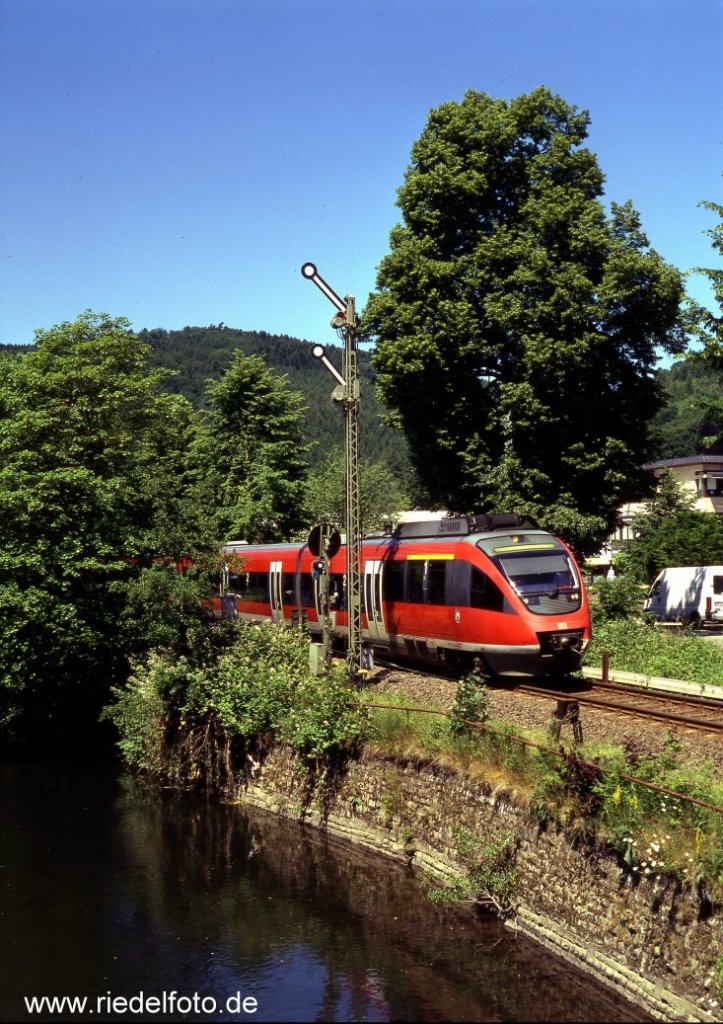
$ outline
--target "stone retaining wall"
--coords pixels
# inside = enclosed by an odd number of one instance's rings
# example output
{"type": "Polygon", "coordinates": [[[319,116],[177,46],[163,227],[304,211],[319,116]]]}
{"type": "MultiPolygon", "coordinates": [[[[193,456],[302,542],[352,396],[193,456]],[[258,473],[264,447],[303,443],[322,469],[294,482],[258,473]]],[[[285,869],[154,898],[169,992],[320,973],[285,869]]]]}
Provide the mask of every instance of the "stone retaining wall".
{"type": "Polygon", "coordinates": [[[443,885],[465,873],[460,858],[460,833],[484,843],[501,843],[514,836],[518,845],[515,863],[518,878],[515,913],[505,922],[607,983],[661,1021],[723,1021],[722,1007],[713,1005],[711,977],[716,960],[723,957],[723,906],[702,906],[695,895],[672,882],[639,879],[634,887],[624,880],[618,863],[611,857],[589,851],[560,829],[538,830],[507,795],[428,762],[399,760],[368,752],[327,785],[312,787],[290,752],[278,747],[251,773],[237,796],[241,801],[317,825],[335,835],[406,862],[417,872],[426,873],[443,885]]]}

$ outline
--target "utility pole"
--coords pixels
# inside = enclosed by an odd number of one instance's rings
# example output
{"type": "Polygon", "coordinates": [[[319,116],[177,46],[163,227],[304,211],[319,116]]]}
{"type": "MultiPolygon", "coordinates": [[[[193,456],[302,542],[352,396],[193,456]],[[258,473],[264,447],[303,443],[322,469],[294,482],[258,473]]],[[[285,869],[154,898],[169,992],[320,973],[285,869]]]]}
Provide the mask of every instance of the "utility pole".
{"type": "Polygon", "coordinates": [[[350,295],[340,298],[318,273],[314,263],[305,263],[301,269],[302,275],[316,285],[337,309],[330,324],[344,340],[344,372],[342,376],[329,360],[322,345],[315,345],[312,351],[337,381],[338,385],[332,393],[332,399],[344,405],[345,422],[346,526],[346,557],[348,636],[347,664],[350,681],[356,685],[364,668],[361,620],[361,540],[362,534],[360,484],[360,428],[359,419],[361,391],[358,369],[358,349],[359,319],[355,309],[355,298],[350,295]]]}

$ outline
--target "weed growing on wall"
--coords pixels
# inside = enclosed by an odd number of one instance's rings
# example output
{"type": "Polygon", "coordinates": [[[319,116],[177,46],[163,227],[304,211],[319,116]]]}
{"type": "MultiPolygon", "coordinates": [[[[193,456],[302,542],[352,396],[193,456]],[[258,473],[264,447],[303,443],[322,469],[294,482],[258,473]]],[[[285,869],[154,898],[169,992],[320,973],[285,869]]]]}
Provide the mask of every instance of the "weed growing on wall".
{"type": "MultiPolygon", "coordinates": [[[[672,736],[663,752],[656,756],[644,755],[632,743],[626,748],[592,745],[565,752],[532,748],[520,742],[522,730],[505,723],[491,722],[475,736],[454,736],[444,718],[418,712],[374,707],[371,711],[371,735],[379,748],[401,757],[422,757],[445,764],[515,795],[528,806],[531,816],[541,825],[558,821],[591,843],[607,845],[618,853],[623,872],[631,882],[644,877],[672,878],[716,899],[723,898],[723,814],[667,795],[629,781],[633,777],[723,807],[723,784],[712,764],[688,764],[681,760],[679,746],[672,736]]],[[[468,898],[463,885],[438,893],[438,898],[468,898]]],[[[375,695],[375,703],[404,703],[398,694],[375,695]]]]}
{"type": "Polygon", "coordinates": [[[723,784],[711,762],[690,766],[681,764],[677,741],[671,737],[664,752],[655,756],[632,756],[621,750],[604,751],[599,758],[603,773],[597,789],[602,801],[597,820],[609,843],[621,856],[625,871],[632,877],[671,877],[701,890],[705,888],[719,900],[723,895],[723,815],[707,808],[636,784],[628,776],[651,782],[670,790],[719,806],[723,805],[723,784]]]}
{"type": "Polygon", "coordinates": [[[519,842],[517,831],[511,831],[496,840],[485,839],[465,829],[457,829],[454,835],[457,856],[466,871],[466,877],[453,879],[447,886],[430,888],[427,894],[428,898],[437,903],[469,900],[491,909],[502,918],[513,912],[518,879],[515,863],[519,842]]]}
{"type": "Polygon", "coordinates": [[[723,1004],[723,957],[719,957],[715,962],[711,978],[711,1009],[723,1004]]]}

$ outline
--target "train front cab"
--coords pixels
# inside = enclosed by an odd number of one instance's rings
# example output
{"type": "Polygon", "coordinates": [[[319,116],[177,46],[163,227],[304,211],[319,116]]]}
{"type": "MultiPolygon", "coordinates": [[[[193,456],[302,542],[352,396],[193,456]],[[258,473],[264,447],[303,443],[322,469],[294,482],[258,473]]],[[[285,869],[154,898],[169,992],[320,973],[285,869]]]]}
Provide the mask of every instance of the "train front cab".
{"type": "Polygon", "coordinates": [[[589,612],[580,574],[571,553],[561,542],[544,531],[528,529],[524,531],[473,533],[455,542],[434,536],[399,538],[368,554],[365,569],[365,606],[369,618],[368,635],[371,642],[417,660],[438,661],[457,667],[471,665],[476,657],[495,675],[549,675],[579,669],[589,638],[589,612]]]}
{"type": "Polygon", "coordinates": [[[491,650],[486,655],[489,669],[500,674],[522,673],[537,675],[563,674],[580,668],[590,637],[590,613],[580,571],[569,549],[558,539],[543,531],[519,530],[502,535],[482,535],[469,538],[484,558],[481,567],[503,592],[505,598],[504,611],[516,624],[516,650],[491,650]]]}

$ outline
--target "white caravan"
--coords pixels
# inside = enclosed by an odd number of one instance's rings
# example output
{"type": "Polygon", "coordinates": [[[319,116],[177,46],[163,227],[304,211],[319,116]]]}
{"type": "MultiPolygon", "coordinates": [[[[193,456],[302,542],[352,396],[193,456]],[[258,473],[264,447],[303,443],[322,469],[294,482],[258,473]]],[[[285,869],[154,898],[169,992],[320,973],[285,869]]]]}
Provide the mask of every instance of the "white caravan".
{"type": "Polygon", "coordinates": [[[644,605],[645,611],[665,621],[680,621],[698,629],[706,622],[723,622],[723,566],[702,566],[698,567],[674,567],[664,569],[654,581],[644,605]]]}

